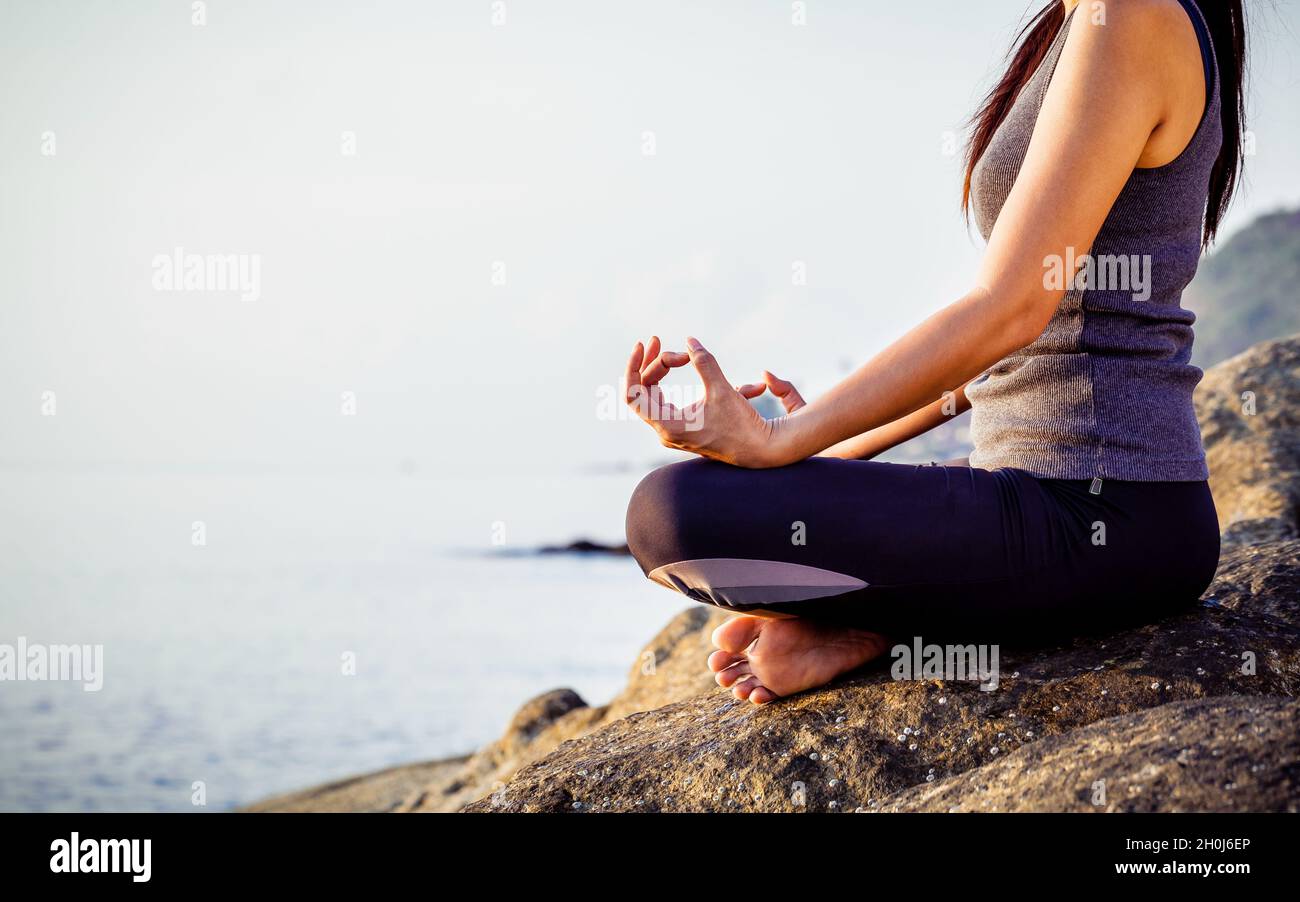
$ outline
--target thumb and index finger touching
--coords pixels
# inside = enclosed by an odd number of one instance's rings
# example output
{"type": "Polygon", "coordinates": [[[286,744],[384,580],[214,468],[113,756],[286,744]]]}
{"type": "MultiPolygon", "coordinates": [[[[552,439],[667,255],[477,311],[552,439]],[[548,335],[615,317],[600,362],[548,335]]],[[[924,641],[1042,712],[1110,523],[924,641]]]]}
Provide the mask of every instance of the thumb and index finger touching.
{"type": "Polygon", "coordinates": [[[656,384],[672,369],[684,365],[689,361],[694,367],[702,380],[706,392],[722,390],[733,390],[750,400],[769,390],[782,401],[789,413],[805,403],[794,385],[767,371],[763,373],[763,381],[733,387],[727,379],[714,355],[706,349],[698,339],[691,337],[686,338],[688,353],[660,351],[660,343],[656,335],[645,348],[638,343],[628,364],[627,379],[629,386],[640,385],[643,391],[656,384]]]}
{"type": "Polygon", "coordinates": [[[688,337],[686,341],[691,362],[699,374],[704,386],[706,395],[712,391],[727,389],[732,389],[715,357],[702,344],[699,340],[693,337],[688,337]]]}

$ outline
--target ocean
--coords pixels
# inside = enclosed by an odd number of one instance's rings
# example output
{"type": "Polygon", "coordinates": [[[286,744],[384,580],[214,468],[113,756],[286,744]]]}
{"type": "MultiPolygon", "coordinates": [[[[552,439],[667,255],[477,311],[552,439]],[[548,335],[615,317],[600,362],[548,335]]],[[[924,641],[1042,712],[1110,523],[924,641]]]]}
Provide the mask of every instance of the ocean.
{"type": "Polygon", "coordinates": [[[90,469],[7,468],[0,479],[0,644],[102,646],[102,688],[91,692],[75,681],[0,681],[0,811],[225,811],[260,798],[385,767],[469,752],[500,734],[521,702],[543,691],[567,685],[595,705],[615,694],[645,643],[684,605],[681,598],[645,580],[630,557],[537,555],[531,549],[580,537],[619,542],[624,506],[639,474],[426,478],[415,471],[333,473],[275,472],[257,468],[165,472],[108,466],[90,469]]]}

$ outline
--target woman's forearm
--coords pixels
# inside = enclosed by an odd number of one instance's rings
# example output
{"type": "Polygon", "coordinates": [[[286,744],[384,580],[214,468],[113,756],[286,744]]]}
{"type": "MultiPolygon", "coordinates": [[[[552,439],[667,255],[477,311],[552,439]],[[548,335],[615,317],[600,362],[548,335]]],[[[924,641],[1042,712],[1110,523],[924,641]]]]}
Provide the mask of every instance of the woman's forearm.
{"type": "MultiPolygon", "coordinates": [[[[919,413],[1009,354],[1032,342],[1046,325],[1051,309],[1044,304],[1017,303],[995,298],[988,290],[978,289],[926,319],[825,394],[794,413],[774,423],[773,436],[776,464],[796,462],[846,441],[919,413]]],[[[921,415],[908,428],[928,422],[921,415]]],[[[877,442],[891,435],[887,432],[870,441],[877,442]]]]}
{"type": "Polygon", "coordinates": [[[954,392],[948,392],[938,400],[910,414],[864,433],[842,441],[821,452],[819,456],[861,460],[870,459],[892,448],[927,432],[963,413],[970,408],[964,385],[954,392]]]}

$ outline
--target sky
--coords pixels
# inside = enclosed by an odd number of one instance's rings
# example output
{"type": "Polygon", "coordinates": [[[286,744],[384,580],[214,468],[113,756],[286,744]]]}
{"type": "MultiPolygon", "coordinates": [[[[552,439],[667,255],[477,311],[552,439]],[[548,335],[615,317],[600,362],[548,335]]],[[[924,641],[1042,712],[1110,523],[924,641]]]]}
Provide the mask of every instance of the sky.
{"type": "MultiPolygon", "coordinates": [[[[191,2],[4,2],[0,4],[0,293],[0,470],[113,467],[152,471],[232,467],[317,470],[408,467],[441,474],[574,473],[661,459],[664,452],[644,425],[600,413],[634,342],[656,332],[677,348],[688,333],[703,339],[735,382],[770,368],[813,395],[969,287],[981,247],[958,213],[961,170],[952,141],[992,78],[1027,7],[1020,0],[908,3],[807,1],[805,25],[793,23],[791,2],[209,2],[199,25],[191,2]],[[260,275],[255,298],[202,281],[187,290],[160,290],[160,257],[233,254],[260,275]]],[[[1255,21],[1250,123],[1257,146],[1227,232],[1272,209],[1300,204],[1298,4],[1249,2],[1255,21]]]]}

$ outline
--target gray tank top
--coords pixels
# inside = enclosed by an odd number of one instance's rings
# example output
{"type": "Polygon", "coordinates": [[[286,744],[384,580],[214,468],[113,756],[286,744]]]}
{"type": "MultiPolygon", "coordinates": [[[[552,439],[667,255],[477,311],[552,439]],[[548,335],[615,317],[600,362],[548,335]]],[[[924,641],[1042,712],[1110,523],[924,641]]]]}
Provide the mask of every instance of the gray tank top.
{"type": "MultiPolygon", "coordinates": [[[[1101,227],[1082,275],[1072,278],[1067,258],[1061,287],[1070,287],[1040,338],[996,364],[969,385],[966,393],[972,405],[972,466],[989,469],[1012,466],[1045,478],[1153,481],[1196,481],[1208,476],[1192,394],[1203,373],[1190,363],[1195,315],[1181,306],[1181,295],[1198,268],[1210,173],[1222,145],[1218,70],[1204,18],[1189,0],[1184,1],[1209,64],[1207,100],[1203,118],[1188,145],[1174,161],[1157,168],[1134,170],[1101,227]]],[[[1070,13],[1035,75],[1026,83],[972,173],[971,196],[977,227],[986,240],[1016,179],[1074,14],[1070,13]]]]}

